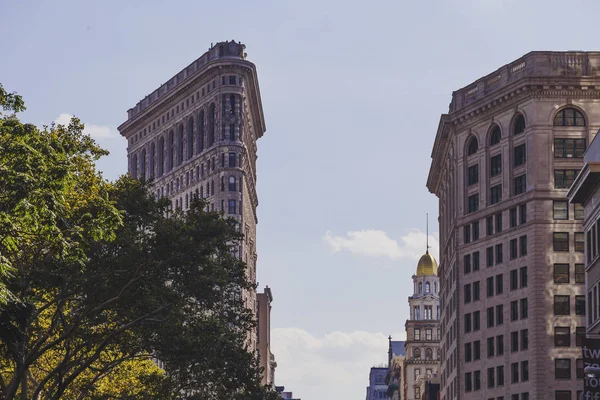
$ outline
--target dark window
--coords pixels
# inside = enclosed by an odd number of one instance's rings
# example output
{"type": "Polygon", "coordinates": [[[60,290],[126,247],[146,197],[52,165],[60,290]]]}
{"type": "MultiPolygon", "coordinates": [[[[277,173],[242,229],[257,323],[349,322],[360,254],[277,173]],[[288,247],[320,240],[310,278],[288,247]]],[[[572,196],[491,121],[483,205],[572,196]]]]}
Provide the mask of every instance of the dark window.
{"type": "Polygon", "coordinates": [[[581,295],[576,295],[575,298],[575,314],[578,315],[585,315],[586,308],[585,305],[585,296],[581,295]]]}
{"type": "Polygon", "coordinates": [[[503,245],[501,244],[497,244],[496,247],[496,264],[499,264],[503,262],[503,245]]]}
{"type": "Polygon", "coordinates": [[[571,333],[570,331],[570,327],[555,327],[554,330],[554,345],[557,347],[565,347],[570,346],[570,341],[571,343],[570,337],[571,333]]]}
{"type": "Polygon", "coordinates": [[[519,381],[519,364],[517,363],[512,363],[511,366],[511,383],[518,383],[519,381]]]}
{"type": "Polygon", "coordinates": [[[469,313],[464,315],[464,329],[466,333],[471,332],[472,328],[472,315],[469,313]]]}
{"type": "Polygon", "coordinates": [[[496,276],[496,294],[502,294],[503,292],[503,275],[501,274],[497,275],[496,276]]]}
{"type": "Polygon", "coordinates": [[[554,120],[554,126],[586,126],[584,117],[583,117],[582,113],[577,110],[573,108],[565,108],[560,111],[555,115],[554,120]]]}
{"type": "Polygon", "coordinates": [[[465,347],[465,362],[471,362],[472,358],[472,347],[471,343],[466,343],[464,347],[465,347]]]}
{"type": "Polygon", "coordinates": [[[479,194],[475,194],[468,197],[468,213],[472,213],[473,212],[478,211],[479,201],[479,194]]]}
{"type": "Polygon", "coordinates": [[[554,298],[554,315],[569,315],[570,313],[570,296],[568,295],[555,295],[554,298]]]}
{"type": "Polygon", "coordinates": [[[489,337],[491,338],[487,338],[487,357],[490,358],[494,356],[495,354],[495,338],[493,337],[489,337]]]}
{"type": "Polygon", "coordinates": [[[479,177],[478,170],[478,164],[476,164],[469,167],[468,168],[468,186],[478,183],[478,175],[479,177]]]}
{"type": "Polygon", "coordinates": [[[468,156],[472,155],[476,153],[478,149],[478,142],[476,138],[477,137],[471,137],[468,143],[467,154],[468,156]]]}
{"type": "Polygon", "coordinates": [[[479,251],[472,253],[473,269],[473,271],[478,271],[480,266],[479,253],[479,251]]]}
{"type": "Polygon", "coordinates": [[[487,297],[492,297],[494,294],[494,278],[492,277],[488,277],[486,281],[486,293],[487,297]]]}
{"type": "Polygon", "coordinates": [[[230,176],[228,182],[228,190],[231,191],[236,191],[237,189],[237,182],[235,177],[234,176],[230,176]]]}
{"type": "Polygon", "coordinates": [[[509,211],[509,219],[510,227],[516,227],[518,222],[517,221],[517,208],[511,208],[509,211]]]}
{"type": "Polygon", "coordinates": [[[574,245],[575,251],[579,252],[583,252],[584,250],[584,244],[585,240],[584,233],[582,232],[575,232],[574,235],[574,245]]]}
{"type": "Polygon", "coordinates": [[[471,283],[464,285],[464,303],[466,304],[471,302],[471,283]]]}
{"type": "Polygon", "coordinates": [[[584,207],[579,203],[575,203],[574,206],[574,219],[577,220],[583,220],[584,218],[584,207]]]}
{"type": "Polygon", "coordinates": [[[518,289],[518,270],[516,269],[510,271],[510,291],[518,289]]]}
{"type": "Polygon", "coordinates": [[[522,361],[521,364],[521,381],[524,382],[524,381],[528,381],[529,378],[528,361],[522,361]]]}
{"type": "Polygon", "coordinates": [[[556,189],[568,189],[573,183],[578,172],[578,170],[567,170],[564,169],[560,170],[554,170],[554,174],[555,186],[556,189]]]}
{"type": "Polygon", "coordinates": [[[528,282],[528,278],[527,267],[525,266],[526,267],[522,267],[519,269],[520,273],[520,287],[522,288],[527,287],[528,282]]]}
{"type": "Polygon", "coordinates": [[[584,377],[584,368],[583,359],[579,358],[577,359],[576,360],[576,378],[579,379],[583,379],[584,377]]]}
{"type": "Polygon", "coordinates": [[[569,275],[569,264],[554,264],[554,283],[561,284],[565,283],[569,283],[570,280],[569,275]]]}
{"type": "Polygon", "coordinates": [[[228,202],[228,213],[231,214],[236,214],[236,207],[237,201],[235,200],[230,199],[228,202]]]}
{"type": "Polygon", "coordinates": [[[518,302],[517,300],[510,302],[511,312],[511,321],[519,320],[518,319],[518,302]]]}
{"type": "Polygon", "coordinates": [[[528,348],[528,329],[524,329],[520,331],[521,335],[521,350],[527,350],[528,348]]]}
{"type": "Polygon", "coordinates": [[[490,161],[491,163],[491,176],[495,176],[501,173],[502,169],[502,163],[501,154],[497,154],[499,155],[492,156],[490,161]]]}
{"type": "Polygon", "coordinates": [[[480,300],[480,281],[477,281],[473,283],[473,301],[477,301],[480,300]]]}
{"type": "Polygon", "coordinates": [[[527,220],[526,204],[524,204],[519,206],[520,222],[520,224],[524,224],[528,221],[527,220]]]}
{"type": "Polygon", "coordinates": [[[503,323],[503,305],[501,304],[496,306],[496,325],[502,325],[503,323]]]}
{"type": "Polygon", "coordinates": [[[558,220],[566,220],[569,218],[568,213],[568,201],[564,200],[554,200],[553,203],[553,219],[558,220]]]}
{"type": "Polygon", "coordinates": [[[554,158],[583,158],[586,148],[586,139],[577,139],[555,138],[554,141],[554,158]]]}
{"type": "MultiPolygon", "coordinates": [[[[497,382],[497,386],[503,386],[504,384],[504,366],[498,366],[496,370],[497,374],[496,380],[497,382]]],[[[499,397],[498,399],[500,399],[499,397]]]]}
{"type": "Polygon", "coordinates": [[[569,233],[567,232],[554,232],[553,235],[553,250],[555,251],[568,252],[569,250],[569,233]]]}
{"type": "Polygon", "coordinates": [[[521,319],[524,319],[528,317],[528,299],[526,298],[522,298],[524,299],[520,299],[520,307],[521,319]]]}
{"type": "Polygon", "coordinates": [[[515,147],[514,150],[514,167],[519,166],[525,164],[526,160],[526,149],[525,144],[521,144],[521,145],[515,147]]]}
{"type": "Polygon", "coordinates": [[[520,250],[520,256],[524,256],[527,255],[527,236],[525,235],[526,236],[522,236],[519,238],[520,250]]]}
{"type": "Polygon", "coordinates": [[[515,119],[514,124],[513,131],[513,135],[517,135],[523,133],[526,127],[525,120],[522,114],[518,114],[515,119]]]}
{"type": "Polygon", "coordinates": [[[526,192],[526,174],[524,174],[514,178],[514,195],[517,195],[522,194],[526,192]]]}
{"type": "Polygon", "coordinates": [[[229,76],[229,84],[232,85],[236,85],[236,76],[229,76]]]}
{"type": "Polygon", "coordinates": [[[490,267],[494,265],[494,251],[493,247],[489,247],[486,249],[487,261],[487,267],[490,267]]]}
{"type": "Polygon", "coordinates": [[[494,217],[490,216],[486,218],[486,222],[487,236],[489,236],[493,235],[494,231],[493,224],[493,218],[494,217]]]}
{"type": "Polygon", "coordinates": [[[586,327],[576,327],[575,333],[576,339],[576,346],[582,346],[582,341],[584,337],[585,339],[586,333],[586,327]]]}
{"type": "Polygon", "coordinates": [[[490,145],[495,145],[499,143],[501,139],[501,133],[500,129],[498,125],[494,125],[491,131],[490,141],[490,145]]]}
{"type": "Polygon", "coordinates": [[[237,166],[236,159],[236,153],[234,152],[230,152],[229,155],[228,166],[231,167],[235,167],[237,166]]]}
{"type": "Polygon", "coordinates": [[[501,184],[500,184],[490,188],[490,205],[495,204],[501,201],[502,199],[502,188],[501,184]]]}
{"type": "Polygon", "coordinates": [[[473,372],[473,378],[474,382],[473,387],[474,385],[474,390],[480,390],[481,388],[481,371],[477,370],[473,372]]]}
{"type": "Polygon", "coordinates": [[[474,312],[473,313],[473,329],[474,331],[478,331],[480,328],[480,311],[476,311],[474,312]]]}
{"type": "Polygon", "coordinates": [[[518,239],[513,239],[509,241],[510,259],[514,259],[517,258],[518,251],[517,240],[518,239]]]}
{"type": "Polygon", "coordinates": [[[562,379],[570,379],[571,377],[571,360],[569,359],[555,359],[555,378],[562,379]]]}
{"type": "Polygon", "coordinates": [[[464,243],[466,244],[471,242],[471,225],[465,225],[463,231],[464,229],[464,243]]]}
{"type": "Polygon", "coordinates": [[[496,337],[496,354],[499,355],[503,355],[504,351],[504,336],[502,335],[500,335],[496,337]]]}
{"type": "Polygon", "coordinates": [[[468,254],[464,256],[464,273],[467,274],[471,272],[471,256],[472,255],[468,254]]]}
{"type": "MultiPolygon", "coordinates": [[[[571,391],[570,391],[559,390],[555,391],[555,396],[554,400],[571,400],[571,391]]],[[[579,400],[579,397],[577,397],[577,400],[579,400]]]]}
{"type": "Polygon", "coordinates": [[[465,372],[465,391],[468,392],[472,391],[472,374],[471,372],[467,372],[466,374],[465,372]]]}
{"type": "Polygon", "coordinates": [[[477,221],[472,224],[472,237],[473,241],[475,241],[479,239],[479,221],[477,221]]]}
{"type": "Polygon", "coordinates": [[[481,357],[481,350],[480,341],[478,340],[473,342],[474,348],[474,360],[479,360],[481,357]]]}
{"type": "Polygon", "coordinates": [[[486,309],[487,313],[487,326],[488,328],[493,327],[495,322],[494,311],[494,307],[490,307],[486,309]]]}
{"type": "Polygon", "coordinates": [[[502,231],[503,229],[503,222],[502,213],[499,213],[495,215],[496,233],[498,233],[502,231]]]}
{"type": "Polygon", "coordinates": [[[585,283],[585,271],[584,264],[575,264],[575,283],[585,283]]]}
{"type": "Polygon", "coordinates": [[[519,337],[519,335],[518,331],[513,331],[515,332],[511,332],[511,352],[517,352],[519,349],[518,341],[519,337]]]}
{"type": "MultiPolygon", "coordinates": [[[[487,369],[487,387],[490,388],[496,387],[495,386],[495,368],[492,367],[487,369]]],[[[489,350],[488,352],[488,357],[489,355],[489,350]]]]}

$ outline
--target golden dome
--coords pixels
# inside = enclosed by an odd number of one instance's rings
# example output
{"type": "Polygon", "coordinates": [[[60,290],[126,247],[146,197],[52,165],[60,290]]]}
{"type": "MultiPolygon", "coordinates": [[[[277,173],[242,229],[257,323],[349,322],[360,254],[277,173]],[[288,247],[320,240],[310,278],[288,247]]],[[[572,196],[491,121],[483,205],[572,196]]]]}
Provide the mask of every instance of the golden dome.
{"type": "Polygon", "coordinates": [[[416,276],[428,275],[437,275],[438,266],[437,262],[434,257],[431,256],[427,251],[420,259],[417,266],[417,271],[416,276]]]}

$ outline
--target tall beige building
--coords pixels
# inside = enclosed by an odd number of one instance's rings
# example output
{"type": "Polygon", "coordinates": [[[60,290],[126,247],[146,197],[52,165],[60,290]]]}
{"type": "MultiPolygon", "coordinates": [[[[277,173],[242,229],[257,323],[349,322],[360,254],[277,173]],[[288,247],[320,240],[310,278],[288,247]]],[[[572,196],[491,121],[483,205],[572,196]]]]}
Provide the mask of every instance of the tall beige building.
{"type": "MultiPolygon", "coordinates": [[[[256,282],[256,232],[258,199],[256,189],[257,141],[266,131],[255,65],[246,59],[245,46],[234,41],[217,43],[201,56],[128,110],[128,118],[118,129],[128,142],[128,171],[135,178],[153,179],[153,187],[157,197],[169,197],[174,208],[186,210],[194,197],[206,198],[208,210],[223,211],[225,216],[237,219],[245,238],[238,250],[240,256],[247,264],[247,275],[252,282],[256,282]]],[[[256,293],[244,293],[247,308],[257,311],[256,293]]],[[[252,349],[256,349],[256,332],[251,332],[249,339],[252,349]]]]}
{"type": "Polygon", "coordinates": [[[441,116],[432,154],[432,161],[427,186],[439,199],[441,331],[442,339],[441,399],[486,399],[503,400],[554,399],[559,400],[574,399],[583,386],[580,339],[585,330],[585,314],[583,208],[578,204],[569,205],[565,195],[582,165],[584,151],[600,126],[600,53],[576,52],[533,52],[454,92],[448,113],[441,116]]]}

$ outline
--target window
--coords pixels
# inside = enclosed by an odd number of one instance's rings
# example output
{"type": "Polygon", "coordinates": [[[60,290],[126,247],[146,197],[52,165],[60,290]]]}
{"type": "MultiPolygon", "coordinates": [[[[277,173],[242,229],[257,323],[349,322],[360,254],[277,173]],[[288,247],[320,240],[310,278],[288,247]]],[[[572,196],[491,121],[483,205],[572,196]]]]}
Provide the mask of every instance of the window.
{"type": "Polygon", "coordinates": [[[525,122],[525,120],[522,114],[517,114],[517,115],[514,121],[513,134],[515,136],[519,134],[523,133],[526,127],[525,122]]]}
{"type": "Polygon", "coordinates": [[[496,305],[496,325],[502,325],[503,323],[503,306],[501,303],[500,305],[496,305]]]}
{"type": "Polygon", "coordinates": [[[487,369],[487,386],[488,388],[492,388],[495,387],[495,370],[493,367],[487,369]]]}
{"type": "Polygon", "coordinates": [[[235,85],[236,83],[236,76],[229,76],[229,84],[231,85],[235,85]]]}
{"type": "Polygon", "coordinates": [[[493,327],[494,325],[495,320],[494,315],[494,307],[491,307],[487,308],[487,327],[493,327]]]}
{"type": "Polygon", "coordinates": [[[234,152],[230,152],[229,155],[228,166],[231,167],[236,167],[237,165],[236,158],[236,153],[234,152]]]}
{"type": "Polygon", "coordinates": [[[584,368],[583,359],[579,358],[580,359],[576,359],[576,378],[579,379],[583,379],[584,377],[584,368]]]}
{"type": "Polygon", "coordinates": [[[577,220],[583,220],[584,218],[584,207],[579,203],[575,203],[574,206],[574,219],[577,220]]]}
{"type": "Polygon", "coordinates": [[[494,265],[494,251],[493,247],[489,247],[486,249],[487,261],[487,267],[490,267],[494,265]]]}
{"type": "Polygon", "coordinates": [[[471,272],[471,255],[468,254],[464,256],[464,273],[467,274],[471,272]]]}
{"type": "Polygon", "coordinates": [[[499,264],[503,262],[503,246],[502,244],[498,244],[495,246],[496,250],[496,264],[499,264]]]}
{"type": "MultiPolygon", "coordinates": [[[[555,399],[553,400],[571,400],[571,393],[570,391],[558,390],[559,391],[555,391],[555,399]]],[[[577,400],[579,400],[579,397],[577,397],[577,400]]]]}
{"type": "Polygon", "coordinates": [[[472,315],[469,313],[464,315],[464,329],[466,333],[471,332],[472,328],[472,315]]]}
{"type": "Polygon", "coordinates": [[[473,373],[474,382],[473,387],[474,385],[474,390],[480,390],[481,388],[481,371],[477,370],[473,373]]]}
{"type": "Polygon", "coordinates": [[[519,364],[517,363],[512,363],[511,366],[511,383],[518,383],[519,381],[519,364]]]}
{"type": "Polygon", "coordinates": [[[553,203],[553,219],[558,220],[568,220],[569,216],[568,215],[568,201],[564,200],[554,200],[553,203]]]}
{"type": "Polygon", "coordinates": [[[555,138],[554,141],[554,158],[583,158],[586,148],[586,139],[577,139],[555,138]]]}
{"type": "Polygon", "coordinates": [[[571,360],[569,359],[555,359],[555,378],[560,379],[570,379],[571,377],[571,360]]]}
{"type": "Polygon", "coordinates": [[[487,297],[492,297],[494,294],[494,282],[493,277],[488,277],[486,281],[486,293],[487,297]]]}
{"type": "Polygon", "coordinates": [[[501,139],[501,133],[500,129],[498,125],[494,125],[492,129],[491,128],[490,144],[491,146],[495,145],[499,143],[501,139]]]}
{"type": "Polygon", "coordinates": [[[583,117],[582,113],[575,109],[568,107],[570,108],[565,108],[560,111],[555,115],[554,120],[554,126],[586,126],[584,117],[583,117]]]}
{"type": "Polygon", "coordinates": [[[569,250],[569,233],[567,232],[554,232],[553,235],[553,250],[555,251],[568,252],[569,250]]]}
{"type": "Polygon", "coordinates": [[[420,339],[420,330],[419,328],[415,328],[414,331],[414,339],[415,341],[419,341],[420,339]]]}
{"type": "Polygon", "coordinates": [[[518,239],[513,239],[509,241],[510,255],[510,259],[513,259],[517,258],[518,251],[517,240],[518,239]]]}
{"type": "Polygon", "coordinates": [[[466,374],[465,372],[465,391],[468,392],[472,391],[472,374],[471,372],[467,372],[466,374]]]}
{"type": "Polygon", "coordinates": [[[504,336],[502,335],[500,335],[496,337],[496,354],[499,355],[503,355],[504,351],[504,336]]]}
{"type": "Polygon", "coordinates": [[[489,236],[493,235],[494,231],[493,226],[493,218],[494,217],[490,216],[486,218],[486,223],[487,235],[489,236]]]}
{"type": "Polygon", "coordinates": [[[582,341],[586,334],[586,327],[576,327],[575,333],[576,341],[576,346],[582,346],[582,341]]]}
{"type": "Polygon", "coordinates": [[[495,204],[501,201],[502,199],[502,185],[500,184],[490,188],[490,205],[495,204]]]}
{"type": "Polygon", "coordinates": [[[480,360],[481,356],[481,350],[480,341],[478,340],[473,342],[474,356],[474,360],[480,360]]]}
{"type": "Polygon", "coordinates": [[[511,321],[519,320],[518,319],[518,301],[515,300],[510,303],[511,309],[511,321]]]}
{"type": "Polygon", "coordinates": [[[570,327],[555,327],[554,330],[554,346],[559,347],[566,347],[570,346],[570,327]]]}
{"type": "Polygon", "coordinates": [[[237,201],[232,199],[228,200],[228,213],[231,214],[236,214],[236,207],[237,201]]]}
{"type": "Polygon", "coordinates": [[[467,149],[467,154],[468,156],[472,155],[476,153],[478,149],[478,142],[476,137],[471,137],[468,142],[467,149]]]}
{"type": "Polygon", "coordinates": [[[514,178],[514,195],[517,195],[522,194],[526,192],[526,174],[524,174],[514,178]]]}
{"type": "Polygon", "coordinates": [[[432,339],[432,329],[426,329],[426,334],[425,338],[427,341],[431,341],[432,339]]]}
{"type": "Polygon", "coordinates": [[[501,154],[497,154],[499,155],[492,156],[490,160],[491,164],[491,166],[490,173],[492,177],[495,176],[499,175],[502,171],[502,163],[501,154]]]}
{"type": "Polygon", "coordinates": [[[524,381],[528,381],[529,377],[528,372],[529,374],[528,367],[528,361],[522,361],[521,364],[521,381],[524,382],[524,381]]]}
{"type": "Polygon", "coordinates": [[[585,315],[585,296],[581,295],[576,295],[575,298],[575,314],[578,315],[585,315]]]}
{"type": "Polygon", "coordinates": [[[496,369],[497,375],[496,379],[497,383],[497,386],[503,386],[504,384],[504,366],[498,366],[496,369]]]}
{"type": "Polygon", "coordinates": [[[585,283],[585,271],[584,264],[575,264],[575,283],[585,283]]]}
{"type": "Polygon", "coordinates": [[[522,267],[519,269],[520,273],[520,287],[522,288],[527,287],[528,282],[528,278],[527,267],[525,266],[526,267],[522,267]]]}
{"type": "Polygon", "coordinates": [[[432,311],[432,307],[431,305],[427,306],[428,305],[424,306],[425,318],[427,320],[431,320],[433,317],[432,311]]]}
{"type": "Polygon", "coordinates": [[[228,185],[228,190],[231,191],[236,191],[237,189],[236,179],[234,176],[230,176],[229,178],[228,185]]]}
{"type": "Polygon", "coordinates": [[[468,186],[478,183],[478,164],[476,164],[469,167],[468,168],[468,186]]]}
{"type": "Polygon", "coordinates": [[[471,302],[471,285],[470,283],[464,285],[464,303],[467,304],[471,302]]]}
{"type": "Polygon", "coordinates": [[[502,231],[503,229],[503,222],[502,213],[499,213],[495,215],[496,233],[498,233],[502,231]]]}
{"type": "Polygon", "coordinates": [[[527,237],[526,235],[519,237],[520,251],[520,255],[521,257],[527,255],[527,237]]]}
{"type": "Polygon", "coordinates": [[[515,332],[511,332],[511,352],[517,352],[519,349],[518,341],[519,339],[519,335],[518,331],[513,331],[515,332]]]}
{"type": "Polygon", "coordinates": [[[413,350],[413,358],[416,360],[420,360],[421,358],[421,350],[417,348],[413,350]]]}
{"type": "Polygon", "coordinates": [[[582,232],[575,232],[574,235],[574,243],[575,251],[579,252],[583,252],[584,250],[584,240],[585,242],[584,233],[582,232]]]}
{"type": "Polygon", "coordinates": [[[465,346],[465,362],[471,362],[472,358],[472,347],[471,343],[466,343],[465,346]]]}
{"type": "Polygon", "coordinates": [[[480,281],[477,281],[473,283],[473,301],[477,301],[480,300],[480,281]]]}
{"type": "Polygon", "coordinates": [[[473,313],[473,329],[474,331],[478,331],[480,328],[480,311],[476,311],[474,312],[473,313]]]}
{"type": "Polygon", "coordinates": [[[468,213],[470,213],[478,211],[479,201],[479,194],[475,194],[468,197],[468,213]]]}
{"type": "Polygon", "coordinates": [[[471,242],[471,225],[465,225],[463,231],[464,229],[464,243],[467,244],[471,242]]]}
{"type": "Polygon", "coordinates": [[[570,296],[568,295],[555,295],[554,298],[554,315],[569,315],[570,313],[570,296]]]}
{"type": "Polygon", "coordinates": [[[473,269],[473,271],[478,271],[480,266],[480,262],[479,251],[472,253],[473,269]]]}
{"type": "Polygon", "coordinates": [[[524,204],[519,206],[520,222],[520,224],[525,224],[527,221],[526,204],[524,204]]]}
{"type": "Polygon", "coordinates": [[[514,157],[514,167],[519,166],[525,164],[526,160],[526,149],[525,144],[520,144],[522,145],[517,146],[513,149],[514,157]]]}
{"type": "Polygon", "coordinates": [[[570,279],[569,278],[569,264],[554,264],[554,283],[561,284],[565,283],[569,283],[570,279]]]}
{"type": "Polygon", "coordinates": [[[518,289],[518,270],[516,269],[512,270],[511,269],[510,276],[510,291],[518,289]]]}
{"type": "Polygon", "coordinates": [[[528,329],[524,329],[520,331],[521,335],[521,351],[527,350],[528,348],[528,329]]]}
{"type": "Polygon", "coordinates": [[[520,307],[521,319],[524,319],[528,317],[528,299],[526,298],[522,298],[524,299],[520,299],[520,307]]]}
{"type": "Polygon", "coordinates": [[[503,293],[503,275],[501,274],[497,275],[496,276],[496,294],[500,294],[503,293]]]}
{"type": "Polygon", "coordinates": [[[560,170],[554,170],[554,180],[555,180],[554,184],[556,189],[568,189],[573,183],[578,172],[578,170],[570,170],[562,169],[560,170]]]}
{"type": "Polygon", "coordinates": [[[472,224],[472,240],[475,241],[479,239],[479,221],[477,221],[472,224]]]}
{"type": "Polygon", "coordinates": [[[516,208],[511,208],[509,211],[509,219],[510,227],[512,228],[517,226],[517,208],[515,207],[516,208]]]}

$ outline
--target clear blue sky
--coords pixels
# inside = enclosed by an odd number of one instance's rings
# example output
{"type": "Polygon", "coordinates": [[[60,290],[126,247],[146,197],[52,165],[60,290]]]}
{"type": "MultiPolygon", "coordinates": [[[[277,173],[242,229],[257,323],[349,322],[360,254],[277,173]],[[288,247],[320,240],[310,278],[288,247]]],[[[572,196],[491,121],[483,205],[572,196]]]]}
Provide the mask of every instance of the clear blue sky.
{"type": "Polygon", "coordinates": [[[408,314],[407,297],[412,289],[411,277],[419,255],[425,250],[423,231],[426,211],[430,213],[430,232],[436,233],[437,200],[425,188],[432,146],[440,114],[446,112],[453,91],[532,50],[600,50],[594,17],[600,13],[598,1],[457,0],[427,1],[375,0],[370,2],[342,0],[262,1],[52,1],[4,0],[0,2],[0,34],[3,39],[0,80],[7,90],[22,93],[28,107],[23,119],[41,125],[74,113],[112,154],[98,165],[111,180],[126,171],[125,141],[119,138],[115,128],[126,119],[126,110],[204,52],[212,42],[235,39],[247,44],[248,58],[257,65],[268,132],[259,142],[258,177],[259,202],[258,275],[261,286],[269,285],[274,292],[272,346],[279,363],[275,379],[304,400],[363,399],[370,365],[386,361],[387,334],[399,338],[408,314]]]}

